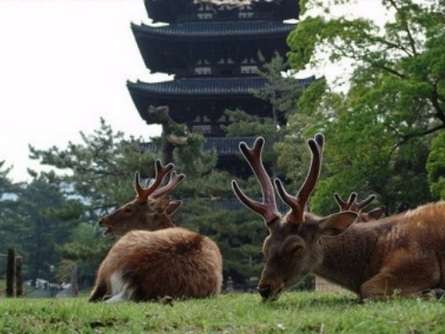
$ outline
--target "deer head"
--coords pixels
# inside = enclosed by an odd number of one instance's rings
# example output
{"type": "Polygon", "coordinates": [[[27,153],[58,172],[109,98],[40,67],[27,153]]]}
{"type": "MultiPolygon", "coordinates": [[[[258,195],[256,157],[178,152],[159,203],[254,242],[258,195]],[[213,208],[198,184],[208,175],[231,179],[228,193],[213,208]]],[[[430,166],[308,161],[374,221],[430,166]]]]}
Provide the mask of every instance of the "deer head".
{"type": "Polygon", "coordinates": [[[357,222],[367,222],[380,219],[385,213],[385,207],[380,207],[373,209],[368,212],[362,211],[377,197],[374,195],[370,195],[365,199],[361,201],[357,201],[357,193],[353,192],[350,195],[347,201],[343,200],[338,193],[334,193],[334,197],[339,208],[340,212],[345,211],[352,211],[358,213],[357,222]]]}
{"type": "Polygon", "coordinates": [[[102,218],[98,224],[106,228],[106,234],[110,233],[116,236],[121,236],[131,230],[148,230],[152,231],[175,226],[174,225],[171,218],[182,203],[181,201],[174,201],[169,199],[168,195],[186,176],[182,174],[178,175],[173,170],[175,166],[171,163],[164,167],[158,159],[155,163],[155,178],[147,188],[143,188],[140,184],[140,180],[139,173],[136,173],[134,186],[137,195],[135,199],[129,202],[108,215],[102,218]],[[162,185],[164,179],[169,176],[168,182],[164,185],[162,185]]]}
{"type": "Polygon", "coordinates": [[[278,211],[274,187],[271,179],[264,167],[261,156],[265,140],[260,137],[255,142],[253,148],[249,148],[245,142],[240,143],[240,149],[260,183],[263,197],[262,202],[255,201],[242,192],[237,182],[232,180],[233,190],[238,199],[251,210],[263,217],[265,223],[269,233],[263,244],[263,253],[265,262],[258,287],[258,291],[265,300],[273,300],[278,298],[280,292],[295,285],[304,275],[312,271],[322,262],[323,256],[319,242],[319,239],[325,236],[335,236],[346,230],[356,220],[357,214],[350,211],[339,212],[325,217],[320,217],[306,211],[307,203],[319,177],[324,139],[321,133],[307,141],[312,155],[312,159],[308,173],[304,182],[296,196],[291,195],[286,191],[282,182],[276,177],[275,186],[280,198],[291,208],[284,216],[278,211]]]}

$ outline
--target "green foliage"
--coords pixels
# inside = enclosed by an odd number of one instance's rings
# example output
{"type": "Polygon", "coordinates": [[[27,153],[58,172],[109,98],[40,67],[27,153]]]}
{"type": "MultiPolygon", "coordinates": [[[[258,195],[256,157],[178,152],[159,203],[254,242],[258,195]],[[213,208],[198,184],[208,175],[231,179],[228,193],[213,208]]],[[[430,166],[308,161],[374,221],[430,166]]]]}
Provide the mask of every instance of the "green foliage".
{"type": "Polygon", "coordinates": [[[64,232],[64,241],[58,244],[55,253],[62,265],[67,261],[78,262],[82,280],[92,282],[97,267],[111,244],[111,240],[105,239],[102,235],[96,223],[103,215],[134,198],[133,181],[135,172],[139,170],[143,177],[152,177],[154,162],[156,155],[143,151],[141,139],[137,139],[133,137],[126,138],[123,133],[114,131],[102,118],[99,129],[88,135],[81,132],[81,143],[75,143],[69,142],[66,148],[52,147],[47,150],[41,150],[30,146],[31,158],[38,160],[44,165],[51,167],[50,171],[41,175],[53,185],[58,187],[64,199],[63,205],[56,207],[50,207],[40,204],[45,210],[46,216],[64,222],[71,228],[64,232]]]}
{"type": "Polygon", "coordinates": [[[435,198],[445,199],[445,133],[441,133],[433,139],[431,146],[431,150],[428,157],[427,167],[429,182],[431,188],[431,192],[435,198]]]}
{"type": "Polygon", "coordinates": [[[258,117],[254,115],[250,115],[240,110],[228,110],[224,113],[232,119],[232,123],[224,127],[225,132],[228,137],[244,137],[255,136],[260,134],[265,137],[268,138],[275,136],[276,132],[277,132],[276,125],[271,118],[258,117]]]}
{"type": "Polygon", "coordinates": [[[65,184],[64,192],[68,195],[80,196],[83,203],[87,203],[89,208],[94,211],[87,211],[88,217],[82,218],[94,222],[98,215],[102,215],[110,209],[132,198],[134,193],[131,181],[133,180],[135,171],[140,171],[143,178],[153,175],[153,163],[156,157],[143,151],[141,140],[133,137],[126,138],[122,132],[115,132],[101,119],[99,128],[89,135],[80,131],[82,142],[78,143],[69,142],[67,147],[63,149],[55,146],[47,150],[40,150],[30,146],[30,157],[40,161],[41,164],[50,166],[64,174],[45,173],[49,178],[65,184]]]}
{"type": "MultiPolygon", "coordinates": [[[[322,65],[327,61],[333,64],[340,64],[346,60],[350,63],[353,70],[348,91],[343,94],[334,91],[321,79],[305,90],[299,101],[299,115],[291,115],[288,125],[289,133],[302,134],[306,137],[320,130],[326,135],[327,141],[322,179],[312,200],[312,207],[316,212],[327,213],[336,210],[332,195],[336,190],[345,196],[354,190],[364,194],[377,193],[380,201],[394,211],[403,206],[416,206],[431,199],[425,165],[430,148],[431,134],[440,133],[445,129],[445,32],[445,5],[442,1],[418,2],[407,0],[382,0],[383,5],[395,15],[382,29],[370,21],[362,19],[332,18],[329,9],[339,3],[348,4],[352,1],[307,1],[302,2],[304,18],[287,39],[291,49],[288,59],[295,70],[322,65]],[[312,15],[314,11],[324,14],[312,15]]],[[[301,165],[301,138],[288,138],[278,145],[279,163],[294,180],[301,179],[301,173],[291,173],[291,167],[301,165]]],[[[430,180],[439,181],[433,175],[430,180]]]]}
{"type": "Polygon", "coordinates": [[[236,284],[248,284],[250,278],[259,276],[261,264],[261,244],[263,232],[263,226],[259,219],[239,207],[234,199],[230,186],[232,176],[227,172],[215,169],[216,161],[216,154],[203,152],[202,148],[204,137],[194,134],[186,145],[175,148],[175,161],[179,171],[184,172],[187,176],[186,180],[175,190],[174,196],[183,199],[185,203],[175,220],[178,225],[186,227],[210,237],[218,243],[224,258],[224,277],[231,276],[236,284]]]}
{"type": "Polygon", "coordinates": [[[233,294],[223,295],[216,298],[176,302],[171,306],[158,303],[124,303],[117,305],[97,304],[87,303],[85,299],[31,300],[32,299],[4,300],[0,304],[0,332],[9,333],[68,333],[72,332],[91,333],[101,332],[112,333],[251,333],[369,333],[442,333],[444,329],[443,319],[445,315],[443,302],[413,299],[409,300],[394,300],[386,302],[368,302],[361,305],[353,296],[316,293],[286,293],[279,301],[271,303],[261,303],[258,294],[233,294]]]}
{"type": "Polygon", "coordinates": [[[52,183],[43,175],[36,175],[29,184],[16,185],[8,181],[8,190],[0,202],[0,243],[3,247],[0,253],[5,252],[7,248],[14,247],[19,255],[24,257],[24,277],[29,278],[53,278],[52,268],[57,265],[60,257],[57,247],[69,239],[71,226],[68,222],[64,222],[51,214],[55,211],[59,210],[65,205],[65,199],[58,186],[52,183]]]}

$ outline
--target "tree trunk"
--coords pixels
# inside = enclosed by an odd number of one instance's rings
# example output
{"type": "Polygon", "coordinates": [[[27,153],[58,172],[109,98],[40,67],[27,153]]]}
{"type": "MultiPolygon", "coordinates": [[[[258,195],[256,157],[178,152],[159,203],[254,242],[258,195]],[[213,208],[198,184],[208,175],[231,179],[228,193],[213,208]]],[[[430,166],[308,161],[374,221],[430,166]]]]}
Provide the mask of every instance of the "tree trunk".
{"type": "Polygon", "coordinates": [[[174,145],[169,142],[168,142],[166,138],[164,138],[163,149],[162,147],[163,163],[166,164],[172,162],[173,162],[173,155],[174,145]]]}
{"type": "Polygon", "coordinates": [[[23,257],[19,256],[17,256],[16,259],[15,274],[15,278],[16,282],[15,283],[16,291],[16,295],[17,297],[21,297],[24,295],[23,286],[22,267],[23,261],[23,257]]]}
{"type": "Polygon", "coordinates": [[[79,292],[78,277],[78,268],[77,264],[74,264],[72,269],[71,276],[71,285],[72,293],[74,297],[78,296],[79,292]]]}
{"type": "Polygon", "coordinates": [[[6,278],[6,296],[9,297],[14,297],[15,295],[15,291],[14,286],[16,265],[15,264],[15,249],[11,248],[12,249],[8,249],[7,259],[6,278]]]}

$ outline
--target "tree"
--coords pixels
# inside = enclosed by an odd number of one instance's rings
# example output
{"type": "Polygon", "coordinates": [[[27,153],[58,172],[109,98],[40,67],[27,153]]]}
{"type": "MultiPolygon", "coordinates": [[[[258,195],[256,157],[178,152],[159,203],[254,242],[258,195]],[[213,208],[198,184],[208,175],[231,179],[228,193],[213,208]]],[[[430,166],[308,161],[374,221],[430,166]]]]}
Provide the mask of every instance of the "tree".
{"type": "Polygon", "coordinates": [[[428,157],[427,168],[429,181],[431,192],[435,198],[441,199],[445,199],[445,133],[441,133],[432,140],[431,150],[428,157]]]}
{"type": "MultiPolygon", "coordinates": [[[[162,147],[146,145],[141,138],[128,138],[122,133],[113,131],[102,119],[100,127],[91,134],[81,134],[82,142],[75,144],[70,142],[66,148],[53,147],[47,150],[41,150],[31,147],[31,157],[50,167],[50,171],[42,174],[62,191],[67,202],[61,207],[50,211],[52,217],[62,220],[71,227],[63,244],[58,245],[57,251],[60,256],[59,265],[56,272],[58,278],[66,280],[70,273],[73,265],[78,265],[81,281],[91,284],[96,270],[112,241],[102,237],[96,222],[104,215],[133,198],[135,193],[132,187],[135,171],[140,171],[144,177],[152,177],[154,160],[162,155],[162,147]]],[[[173,155],[178,171],[186,174],[187,178],[175,190],[172,196],[184,200],[184,205],[175,218],[175,223],[208,236],[217,242],[224,255],[224,274],[232,276],[236,284],[245,284],[251,276],[258,276],[261,264],[260,249],[264,229],[256,217],[242,209],[239,205],[233,206],[233,196],[230,186],[231,175],[215,168],[217,162],[216,152],[203,152],[204,137],[198,134],[188,133],[186,142],[180,145],[174,145],[173,155]]]]}
{"type": "MultiPolygon", "coordinates": [[[[51,167],[50,171],[41,174],[61,191],[65,199],[64,205],[48,212],[53,217],[68,223],[72,228],[71,233],[67,233],[64,244],[58,245],[58,250],[63,260],[63,267],[67,269],[67,263],[77,263],[81,272],[80,279],[89,283],[94,279],[95,270],[111,244],[111,240],[103,237],[97,223],[100,218],[116,208],[134,198],[134,191],[132,186],[135,172],[139,171],[143,177],[147,178],[153,175],[154,161],[158,156],[145,150],[141,139],[126,136],[121,132],[116,132],[101,118],[99,128],[91,134],[80,133],[82,141],[78,143],[69,142],[66,148],[52,147],[47,150],[41,150],[30,146],[30,158],[39,160],[41,164],[51,167]]],[[[59,273],[59,277],[64,277],[63,268],[59,273]]]]}
{"type": "MultiPolygon", "coordinates": [[[[427,181],[426,164],[431,137],[445,129],[445,64],[443,56],[445,52],[445,3],[441,1],[417,2],[410,0],[382,0],[383,5],[395,15],[382,29],[366,19],[329,18],[329,8],[339,2],[325,1],[323,11],[327,15],[311,16],[311,9],[320,9],[317,1],[302,1],[302,13],[304,18],[287,39],[291,48],[289,60],[294,70],[300,70],[309,66],[317,66],[327,59],[333,64],[348,60],[353,69],[349,90],[344,94],[333,91],[329,85],[318,82],[305,92],[299,103],[301,111],[313,120],[305,133],[310,134],[320,130],[326,134],[327,141],[324,177],[313,200],[313,207],[323,213],[333,210],[332,192],[337,191],[348,193],[354,190],[379,193],[381,201],[393,211],[403,204],[414,206],[431,199],[427,181]]],[[[289,126],[299,127],[299,120],[291,120],[289,126]]]]}

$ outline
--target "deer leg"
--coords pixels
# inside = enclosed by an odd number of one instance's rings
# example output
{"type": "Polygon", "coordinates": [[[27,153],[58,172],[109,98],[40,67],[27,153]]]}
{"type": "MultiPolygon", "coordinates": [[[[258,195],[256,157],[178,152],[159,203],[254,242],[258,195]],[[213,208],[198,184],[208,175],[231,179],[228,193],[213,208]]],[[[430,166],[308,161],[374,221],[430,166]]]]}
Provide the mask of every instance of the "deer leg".
{"type": "Polygon", "coordinates": [[[105,282],[103,281],[99,281],[101,282],[97,282],[91,293],[88,301],[91,302],[97,302],[95,301],[103,300],[107,293],[107,287],[105,282]]]}
{"type": "Polygon", "coordinates": [[[429,258],[424,258],[420,261],[416,261],[408,258],[404,261],[398,257],[396,265],[383,268],[381,272],[362,284],[360,288],[360,299],[386,299],[394,296],[411,297],[425,297],[425,290],[430,290],[436,288],[440,280],[440,269],[436,259],[432,257],[429,258]]]}

